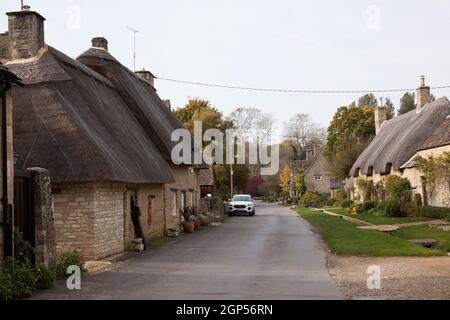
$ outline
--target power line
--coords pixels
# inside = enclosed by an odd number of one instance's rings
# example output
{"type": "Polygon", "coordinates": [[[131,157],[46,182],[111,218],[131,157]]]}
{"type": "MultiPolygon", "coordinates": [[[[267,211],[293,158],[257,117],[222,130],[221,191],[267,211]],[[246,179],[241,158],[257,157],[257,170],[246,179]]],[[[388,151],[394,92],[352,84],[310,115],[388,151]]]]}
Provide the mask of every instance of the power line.
{"type": "MultiPolygon", "coordinates": [[[[170,82],[193,85],[208,87],[212,87],[219,88],[239,90],[256,91],[270,92],[291,93],[321,94],[339,94],[362,93],[390,93],[412,91],[416,90],[416,88],[390,89],[364,90],[301,90],[287,89],[265,88],[249,87],[233,85],[228,85],[208,83],[174,79],[161,77],[157,77],[157,79],[170,82]]],[[[442,89],[450,89],[450,85],[431,87],[429,88],[435,90],[442,89]]]]}

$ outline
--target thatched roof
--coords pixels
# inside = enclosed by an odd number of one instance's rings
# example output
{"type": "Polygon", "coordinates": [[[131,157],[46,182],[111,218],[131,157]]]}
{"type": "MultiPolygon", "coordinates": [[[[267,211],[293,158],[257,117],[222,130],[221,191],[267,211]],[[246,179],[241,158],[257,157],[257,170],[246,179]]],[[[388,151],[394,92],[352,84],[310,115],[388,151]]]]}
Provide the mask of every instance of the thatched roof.
{"type": "Polygon", "coordinates": [[[172,132],[176,129],[183,128],[182,123],[175,117],[173,113],[159,97],[151,84],[134,73],[122,65],[107,51],[101,48],[91,48],[77,58],[78,61],[108,78],[113,84],[131,111],[144,129],[154,142],[165,159],[171,162],[171,151],[176,143],[171,141],[172,132]]]}
{"type": "Polygon", "coordinates": [[[65,182],[107,180],[135,183],[166,183],[174,181],[170,167],[161,152],[161,145],[167,148],[167,130],[177,124],[175,119],[170,119],[162,109],[164,105],[153,90],[147,90],[144,83],[118,67],[118,81],[122,82],[122,87],[116,88],[117,83],[106,78],[79,62],[68,57],[55,49],[49,48],[39,59],[26,63],[8,64],[9,68],[24,80],[26,87],[13,89],[14,109],[14,142],[15,150],[19,155],[18,168],[39,167],[48,168],[53,182],[65,182]],[[145,109],[138,113],[138,109],[145,109]]]}
{"type": "Polygon", "coordinates": [[[355,176],[359,171],[362,175],[366,175],[371,172],[384,174],[388,173],[391,167],[397,171],[415,155],[418,150],[427,149],[443,145],[450,144],[449,124],[450,120],[446,118],[450,115],[450,103],[448,99],[444,97],[429,104],[427,104],[418,114],[415,110],[386,122],[382,126],[380,132],[357,160],[350,172],[350,176],[355,176]]]}

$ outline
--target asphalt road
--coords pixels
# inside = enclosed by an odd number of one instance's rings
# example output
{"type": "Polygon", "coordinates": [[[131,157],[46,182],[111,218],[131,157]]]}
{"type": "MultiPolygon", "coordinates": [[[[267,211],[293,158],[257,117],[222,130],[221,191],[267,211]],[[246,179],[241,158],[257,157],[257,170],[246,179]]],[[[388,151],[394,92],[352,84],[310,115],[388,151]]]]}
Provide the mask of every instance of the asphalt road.
{"type": "Polygon", "coordinates": [[[325,252],[317,236],[311,232],[308,224],[286,208],[258,202],[256,217],[232,217],[219,227],[213,227],[197,233],[185,235],[168,241],[153,249],[120,263],[111,270],[102,273],[82,276],[82,291],[68,291],[63,281],[54,290],[37,292],[32,299],[110,299],[215,300],[238,299],[273,300],[282,299],[292,300],[313,299],[342,299],[325,267],[325,252]]]}

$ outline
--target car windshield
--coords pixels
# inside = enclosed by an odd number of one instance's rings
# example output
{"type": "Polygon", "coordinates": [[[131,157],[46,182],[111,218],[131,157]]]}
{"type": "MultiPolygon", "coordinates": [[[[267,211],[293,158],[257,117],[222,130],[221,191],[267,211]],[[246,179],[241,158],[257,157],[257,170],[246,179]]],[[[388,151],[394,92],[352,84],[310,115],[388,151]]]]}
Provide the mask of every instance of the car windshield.
{"type": "Polygon", "coordinates": [[[250,202],[252,201],[251,196],[235,196],[232,201],[235,202],[250,202]]]}

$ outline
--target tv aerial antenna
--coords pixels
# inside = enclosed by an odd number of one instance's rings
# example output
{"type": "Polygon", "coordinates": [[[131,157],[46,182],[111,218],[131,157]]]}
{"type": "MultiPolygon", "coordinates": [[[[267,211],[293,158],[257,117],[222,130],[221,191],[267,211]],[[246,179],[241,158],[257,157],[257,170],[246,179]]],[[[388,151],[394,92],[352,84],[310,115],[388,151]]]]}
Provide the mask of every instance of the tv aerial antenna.
{"type": "Polygon", "coordinates": [[[134,41],[133,48],[133,71],[136,71],[136,36],[139,31],[131,27],[127,26],[128,29],[133,32],[134,41]]]}

